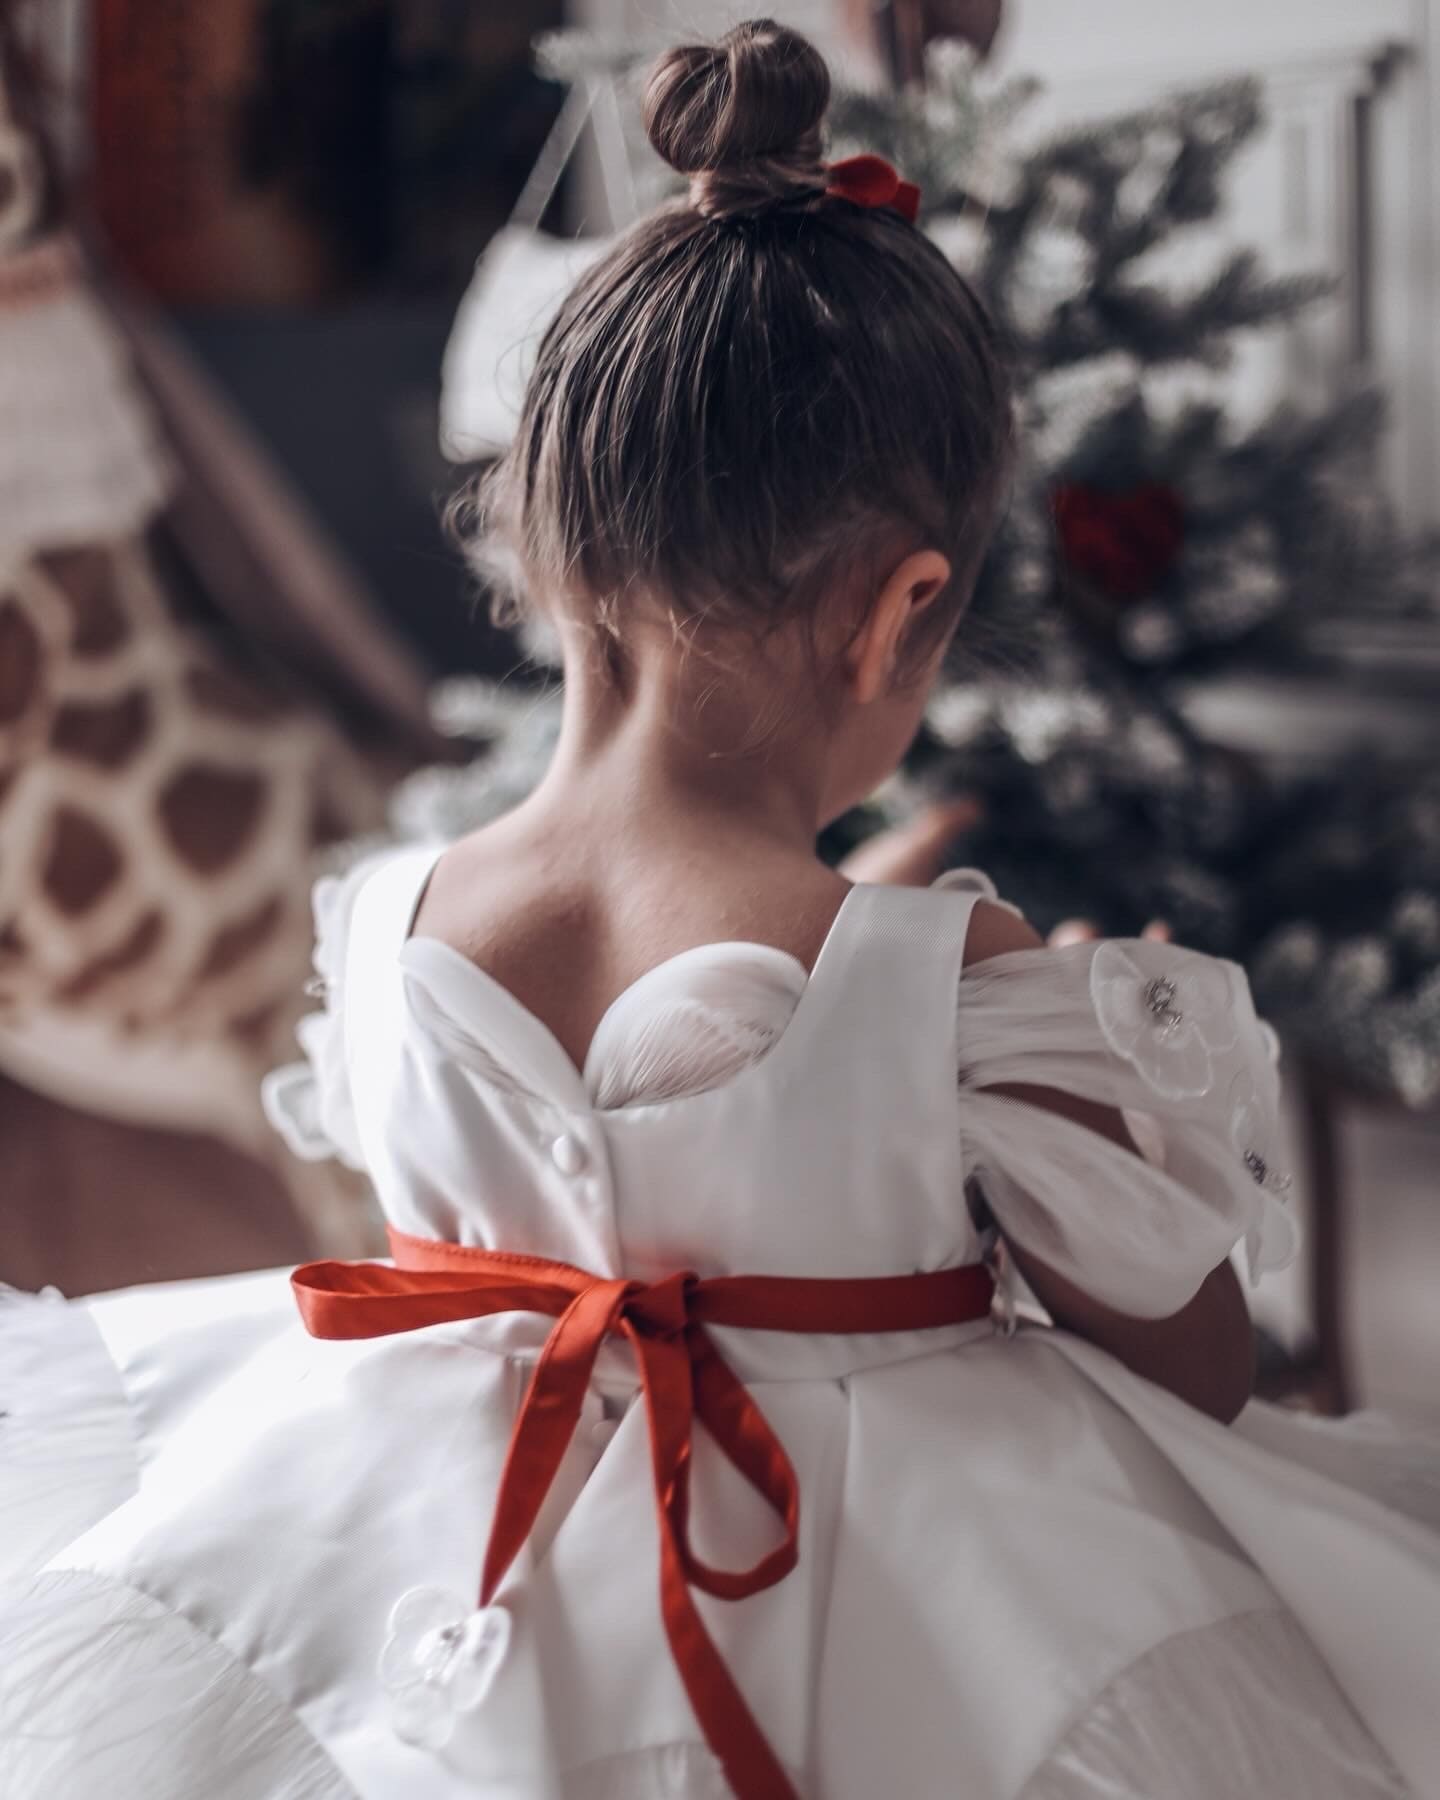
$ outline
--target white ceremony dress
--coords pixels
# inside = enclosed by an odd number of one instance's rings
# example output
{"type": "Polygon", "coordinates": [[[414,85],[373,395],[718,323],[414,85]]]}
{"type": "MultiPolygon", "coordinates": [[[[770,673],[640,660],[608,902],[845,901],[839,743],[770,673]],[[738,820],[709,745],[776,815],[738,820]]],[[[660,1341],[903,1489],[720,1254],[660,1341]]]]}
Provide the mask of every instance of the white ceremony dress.
{"type": "MultiPolygon", "coordinates": [[[[662,1628],[647,1418],[628,1347],[606,1343],[556,1483],[489,1613],[472,1613],[507,1441],[550,1319],[518,1312],[352,1343],[310,1337],[282,1271],[124,1292],[81,1303],[0,1293],[0,1795],[10,1800],[723,1800],[729,1790],[690,1707],[662,1628]],[[425,1685],[452,1621],[469,1633],[465,1681],[425,1685]]],[[[977,1189],[1006,1232],[1107,1304],[1135,1315],[1170,1315],[1239,1241],[1261,1269],[1291,1254],[1294,1234],[1275,1160],[1276,1082],[1268,1039],[1235,967],[1147,941],[1011,954],[961,972],[977,879],[925,891],[858,887],[847,896],[813,971],[768,947],[712,944],[666,962],[616,1000],[579,1072],[538,1019],[458,952],[410,933],[434,851],[405,849],[318,890],[319,966],[329,997],[303,1034],[310,1062],[273,1078],[268,1102],[293,1143],[368,1168],[390,1223],[409,1234],[565,1261],[604,1275],[892,1276],[980,1261],[988,1249],[965,1198],[977,1189]],[[987,1087],[1030,1082],[1126,1108],[1146,1159],[987,1087]]],[[[985,1320],[924,1331],[815,1337],[729,1328],[712,1333],[788,1451],[800,1490],[798,1566],[774,1586],[738,1602],[699,1596],[703,1619],[760,1727],[804,1800],[1386,1800],[1440,1796],[1440,1456],[1373,1419],[1321,1424],[1254,1404],[1227,1430],[1065,1332],[985,1320]]],[[[700,1431],[691,1479],[696,1553],[724,1569],[750,1565],[777,1540],[776,1520],[700,1431]]]]}

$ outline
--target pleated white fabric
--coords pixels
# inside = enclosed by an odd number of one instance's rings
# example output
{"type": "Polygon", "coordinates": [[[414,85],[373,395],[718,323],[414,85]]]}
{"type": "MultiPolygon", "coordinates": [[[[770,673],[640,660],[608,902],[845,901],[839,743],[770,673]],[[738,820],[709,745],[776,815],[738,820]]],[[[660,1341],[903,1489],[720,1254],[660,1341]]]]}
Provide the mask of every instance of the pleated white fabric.
{"type": "MultiPolygon", "coordinates": [[[[409,935],[434,850],[391,853],[316,896],[327,1007],[304,1030],[309,1061],[269,1084],[271,1112],[297,1149],[363,1164],[401,1230],[575,1261],[602,1273],[886,1274],[977,1260],[988,1245],[963,1199],[975,1182],[1004,1229],[1110,1303],[1149,1317],[1173,1311],[1238,1242],[1263,1269],[1294,1249],[1276,1148],[1273,1049],[1236,969],[1163,946],[1128,944],[1020,954],[962,970],[977,877],[938,892],[852,891],[812,972],[764,945],[704,946],[656,969],[610,1008],[583,1070],[515,999],[453,950],[409,935]],[[1145,1161],[991,1087],[1044,1084],[1125,1107],[1137,1121],[1145,1161]]],[[[535,1537],[500,1591],[509,1634],[486,1695],[429,1749],[403,1739],[378,1666],[392,1603],[417,1586],[470,1608],[508,1436],[545,1323],[518,1315],[364,1343],[316,1343],[297,1324],[284,1271],[110,1296],[75,1306],[0,1296],[0,1383],[31,1416],[0,1448],[0,1517],[13,1524],[0,1629],[0,1792],[17,1800],[220,1795],[223,1800],[720,1800],[726,1790],[669,1659],[659,1618],[646,1424],[627,1355],[607,1348],[535,1537]]],[[[827,1338],[727,1331],[723,1347],[788,1449],[801,1485],[801,1564],[782,1584],[737,1605],[700,1598],[706,1622],[799,1791],[816,1799],[1187,1800],[1234,1794],[1341,1800],[1440,1795],[1440,1451],[1370,1418],[1327,1427],[1254,1406],[1225,1430],[1067,1334],[978,1323],[935,1332],[827,1338]]],[[[695,1445],[695,1548],[711,1562],[748,1563],[770,1543],[773,1524],[704,1437],[695,1445]]]]}
{"type": "Polygon", "coordinates": [[[0,1581],[28,1573],[135,1492],[139,1476],[135,1430],[124,1384],[92,1315],[83,1307],[66,1305],[57,1292],[37,1297],[0,1286],[0,1581]]]}

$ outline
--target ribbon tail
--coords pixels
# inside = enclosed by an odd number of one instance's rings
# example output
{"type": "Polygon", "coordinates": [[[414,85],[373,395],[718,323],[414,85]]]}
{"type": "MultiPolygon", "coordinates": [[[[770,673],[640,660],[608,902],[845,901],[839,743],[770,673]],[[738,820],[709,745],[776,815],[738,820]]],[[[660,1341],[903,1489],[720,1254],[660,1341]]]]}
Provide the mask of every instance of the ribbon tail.
{"type": "Polygon", "coordinates": [[[666,1520],[661,1522],[661,1607],[671,1651],[708,1746],[720,1761],[737,1800],[800,1800],[797,1792],[760,1729],[703,1624],[688,1586],[678,1547],[666,1520]]]}
{"type": "Polygon", "coordinates": [[[600,1345],[617,1320],[629,1285],[624,1280],[600,1282],[576,1295],[557,1320],[538,1360],[510,1438],[482,1574],[480,1605],[487,1605],[525,1542],[576,1429],[600,1345]]]}
{"type": "Polygon", "coordinates": [[[703,1623],[690,1590],[688,1571],[689,1552],[675,1523],[685,1519],[691,1436],[691,1349],[683,1339],[646,1337],[626,1326],[639,1361],[650,1424],[660,1543],[660,1595],[662,1615],[675,1664],[708,1746],[720,1762],[737,1800],[799,1800],[798,1794],[754,1718],[703,1623]]]}
{"type": "Polygon", "coordinates": [[[726,1457],[775,1512],[786,1530],[782,1541],[748,1570],[719,1570],[697,1558],[689,1544],[686,1515],[688,1495],[683,1489],[676,1496],[673,1523],[689,1581],[714,1597],[740,1600],[780,1582],[798,1562],[799,1482],[786,1451],[750,1391],[733,1373],[701,1326],[693,1324],[688,1331],[696,1414],[726,1457]]]}

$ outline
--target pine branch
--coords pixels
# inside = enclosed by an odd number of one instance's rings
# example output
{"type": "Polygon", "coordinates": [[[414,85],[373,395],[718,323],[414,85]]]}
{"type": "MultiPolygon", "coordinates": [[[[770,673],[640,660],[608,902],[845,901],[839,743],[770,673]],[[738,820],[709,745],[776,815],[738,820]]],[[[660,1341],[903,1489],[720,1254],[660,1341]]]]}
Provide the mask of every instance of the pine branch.
{"type": "Polygon", "coordinates": [[[1232,333],[1282,323],[1333,291],[1334,283],[1325,277],[1261,278],[1254,254],[1238,252],[1204,285],[1180,295],[1154,284],[1130,285],[1121,282],[1095,287],[1058,304],[1046,328],[1022,350],[1033,366],[1051,371],[1122,350],[1144,365],[1194,363],[1212,369],[1224,369],[1233,354],[1232,333]]]}

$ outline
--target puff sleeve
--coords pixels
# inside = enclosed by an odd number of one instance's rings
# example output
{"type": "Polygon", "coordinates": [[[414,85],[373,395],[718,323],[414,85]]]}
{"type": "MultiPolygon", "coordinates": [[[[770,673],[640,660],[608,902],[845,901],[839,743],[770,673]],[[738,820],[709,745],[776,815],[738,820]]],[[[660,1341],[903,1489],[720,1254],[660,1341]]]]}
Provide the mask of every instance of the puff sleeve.
{"type": "Polygon", "coordinates": [[[1252,1278],[1292,1260],[1298,1235],[1286,1202],[1290,1179],[1281,1169],[1276,1039],[1254,1012],[1246,977],[1236,965],[1161,943],[1126,939],[1011,953],[972,965],[962,978],[959,1003],[960,1101],[968,1171],[976,1179],[1002,1232],[1105,1304],[1136,1317],[1163,1318],[1180,1309],[1239,1241],[1246,1245],[1252,1278]],[[1043,1086],[1122,1110],[1143,1153],[1139,1157],[1078,1123],[1014,1097],[987,1091],[1002,1086],[1043,1086]]]}

